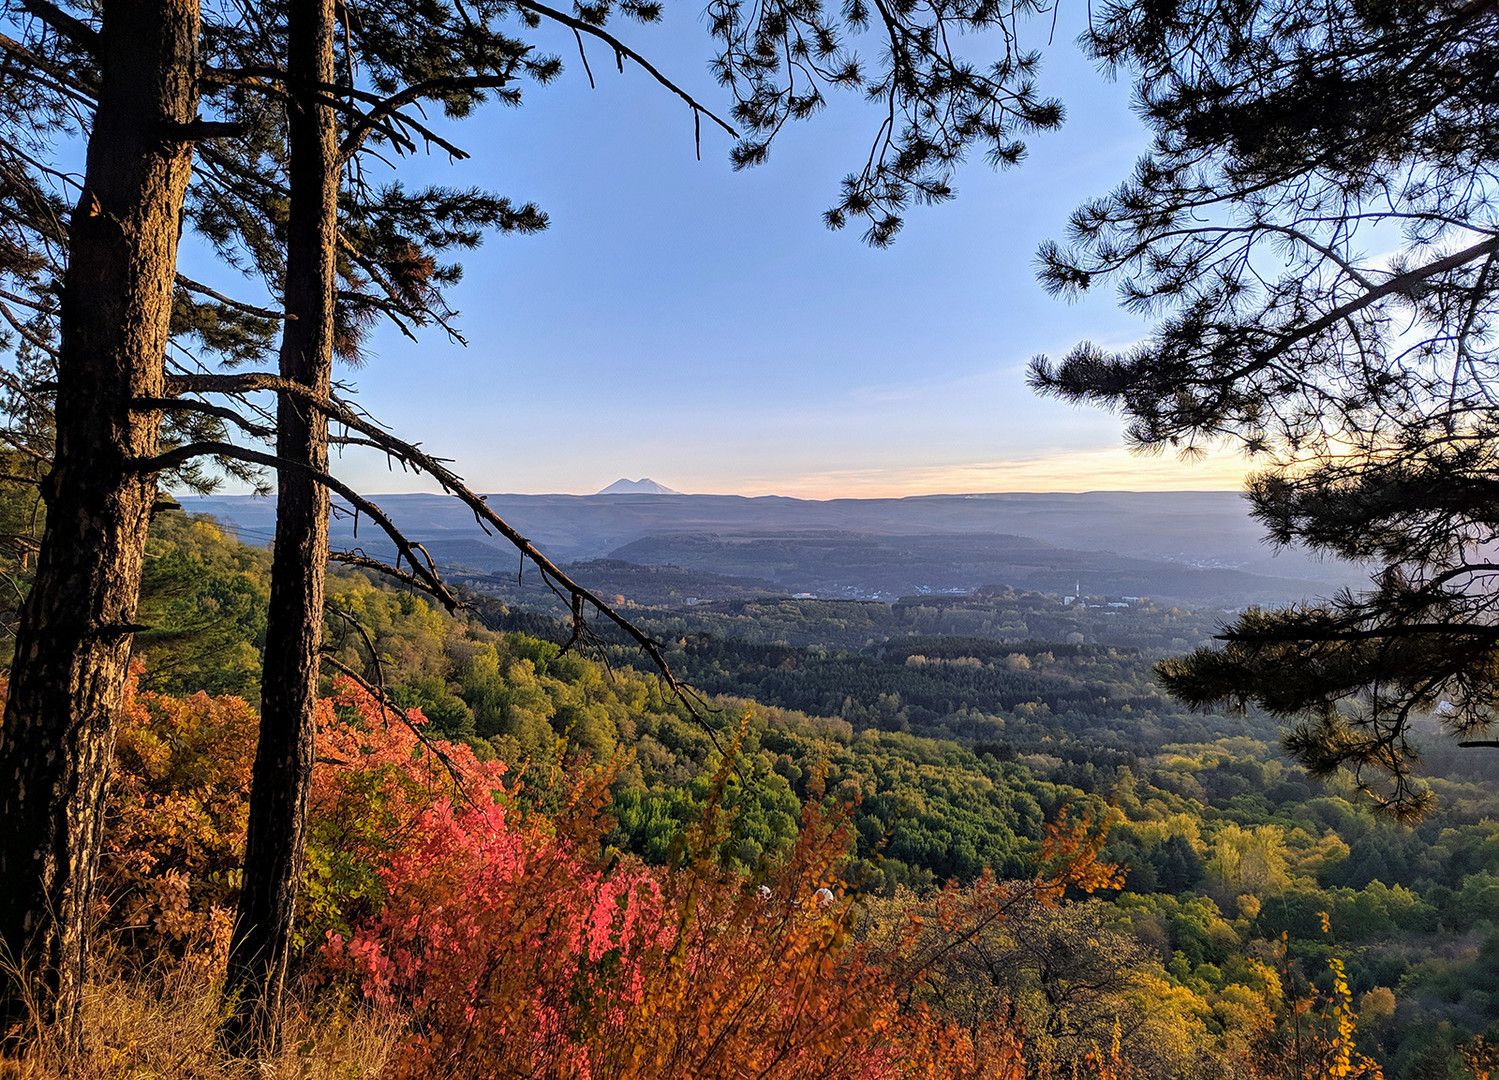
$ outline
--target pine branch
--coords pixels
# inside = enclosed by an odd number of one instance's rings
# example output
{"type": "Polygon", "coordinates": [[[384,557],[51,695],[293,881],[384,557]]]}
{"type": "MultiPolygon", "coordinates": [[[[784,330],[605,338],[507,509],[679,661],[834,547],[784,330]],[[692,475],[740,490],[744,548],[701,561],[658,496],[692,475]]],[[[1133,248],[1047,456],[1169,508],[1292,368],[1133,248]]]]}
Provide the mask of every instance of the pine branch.
{"type": "Polygon", "coordinates": [[[39,19],[96,60],[100,51],[100,37],[99,32],[46,0],[19,0],[21,8],[39,19]]]}
{"type": "Polygon", "coordinates": [[[1341,321],[1393,294],[1413,294],[1428,279],[1499,251],[1499,233],[1483,241],[1434,261],[1424,266],[1393,277],[1351,301],[1337,307],[1315,320],[1283,336],[1270,349],[1255,356],[1250,362],[1223,376],[1224,380],[1231,383],[1262,370],[1297,344],[1312,338],[1341,321]]]}
{"type": "Polygon", "coordinates": [[[0,34],[0,49],[54,80],[57,84],[56,88],[92,108],[97,104],[98,88],[77,78],[76,73],[57,67],[14,39],[4,34],[0,34]]]}
{"type": "Polygon", "coordinates": [[[274,438],[276,433],[274,427],[256,423],[234,410],[211,403],[181,398],[140,398],[132,402],[132,408],[144,410],[158,409],[163,411],[184,410],[214,417],[228,422],[254,437],[268,439],[274,438]]]}
{"type": "MultiPolygon", "coordinates": [[[[361,120],[351,126],[340,147],[340,151],[345,160],[357,152],[371,131],[377,128],[388,118],[406,124],[409,118],[401,110],[404,106],[447,93],[502,88],[514,80],[510,75],[478,76],[433,78],[409,85],[396,93],[374,102],[361,120]]],[[[345,92],[350,92],[349,87],[339,87],[345,92]]]]}

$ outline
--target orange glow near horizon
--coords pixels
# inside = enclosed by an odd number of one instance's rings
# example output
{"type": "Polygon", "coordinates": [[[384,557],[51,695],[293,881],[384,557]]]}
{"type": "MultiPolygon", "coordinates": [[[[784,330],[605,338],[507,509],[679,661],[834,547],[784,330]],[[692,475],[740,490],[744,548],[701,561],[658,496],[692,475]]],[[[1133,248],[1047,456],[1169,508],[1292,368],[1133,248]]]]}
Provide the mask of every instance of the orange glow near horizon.
{"type": "MultiPolygon", "coordinates": [[[[834,471],[797,477],[748,477],[733,486],[733,493],[750,496],[777,495],[820,500],[843,498],[894,498],[920,495],[1019,492],[1150,491],[1239,490],[1252,467],[1242,457],[1218,452],[1196,462],[1184,462],[1173,456],[1139,456],[1120,446],[1103,450],[1070,452],[1029,460],[996,461],[912,467],[834,471]]],[[[713,490],[712,485],[687,485],[680,490],[713,490]]]]}

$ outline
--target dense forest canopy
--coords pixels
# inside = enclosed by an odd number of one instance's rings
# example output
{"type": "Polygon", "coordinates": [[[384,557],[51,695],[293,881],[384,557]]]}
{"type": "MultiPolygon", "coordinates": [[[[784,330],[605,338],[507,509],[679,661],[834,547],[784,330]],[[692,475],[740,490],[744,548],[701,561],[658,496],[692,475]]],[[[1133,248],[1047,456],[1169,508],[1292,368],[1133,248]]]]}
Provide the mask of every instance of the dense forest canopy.
{"type": "Polygon", "coordinates": [[[1015,7],[981,4],[887,9],[717,5],[708,21],[709,55],[742,134],[614,34],[610,21],[659,22],[660,4],[578,5],[570,12],[535,3],[388,4],[355,16],[331,0],[242,9],[175,0],[76,7],[28,0],[5,8],[4,88],[13,111],[0,142],[8,173],[6,293],[23,313],[2,312],[21,343],[2,382],[38,416],[10,432],[9,445],[38,465],[47,514],[31,588],[22,601],[0,750],[0,871],[17,884],[0,902],[0,944],[35,977],[24,987],[0,986],[0,1024],[23,1024],[37,1011],[76,1041],[110,754],[125,703],[145,545],[161,479],[209,485],[217,472],[275,486],[278,497],[262,676],[261,714],[239,901],[225,987],[227,1045],[249,1055],[277,1041],[311,789],[327,562],[373,564],[363,553],[329,551],[330,490],[365,512],[398,548],[397,562],[382,569],[456,606],[435,565],[383,512],[330,471],[330,445],[372,445],[457,494],[575,599],[575,630],[583,635],[585,606],[632,634],[632,625],[554,566],[470,492],[455,471],[348,403],[332,382],[335,359],[354,362],[375,322],[458,333],[443,293],[461,274],[451,257],[493,231],[536,231],[546,223],[539,211],[475,189],[402,186],[397,161],[425,150],[467,156],[426,115],[458,121],[487,101],[520,104],[519,81],[551,82],[562,65],[526,39],[544,22],[571,30],[587,70],[586,38],[638,66],[692,111],[735,137],[735,167],[757,164],[785,124],[813,116],[834,87],[859,93],[886,106],[861,172],[850,176],[827,224],[865,217],[870,244],[889,244],[908,202],[950,199],[950,169],[972,147],[986,148],[995,167],[1019,161],[1024,133],[1056,127],[1063,113],[1033,85],[1037,57],[1016,39],[1015,7]],[[225,293],[179,274],[176,260],[184,227],[209,242],[234,284],[225,293]],[[977,65],[953,47],[961,32],[980,31],[992,58],[977,65]],[[871,29],[887,48],[861,62],[844,39],[871,29]],[[69,172],[69,154],[84,146],[84,173],[69,172]],[[269,370],[224,373],[248,360],[269,370]]]}

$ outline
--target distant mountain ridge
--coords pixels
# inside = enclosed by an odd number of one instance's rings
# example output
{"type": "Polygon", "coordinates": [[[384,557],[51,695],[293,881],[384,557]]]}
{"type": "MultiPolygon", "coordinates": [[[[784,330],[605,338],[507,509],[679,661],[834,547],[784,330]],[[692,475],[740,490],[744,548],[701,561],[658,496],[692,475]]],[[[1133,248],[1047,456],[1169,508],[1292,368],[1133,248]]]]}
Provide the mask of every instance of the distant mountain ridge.
{"type": "Polygon", "coordinates": [[[649,478],[644,478],[633,481],[622,478],[599,491],[596,495],[666,495],[677,496],[683,493],[667,487],[649,478]]]}
{"type": "MultiPolygon", "coordinates": [[[[1368,581],[1360,567],[1294,550],[1276,551],[1263,540],[1263,527],[1249,517],[1245,501],[1236,492],[1118,492],[968,495],[815,501],[778,497],[638,493],[631,491],[596,496],[490,494],[487,505],[560,564],[610,558],[642,566],[674,565],[700,575],[734,578],[711,588],[706,579],[688,587],[699,594],[742,594],[747,577],[763,579],[769,592],[809,592],[842,597],[918,593],[1000,583],[1067,594],[1080,576],[1086,592],[1174,597],[1189,604],[1229,607],[1282,602],[1301,596],[1321,596],[1368,581]],[[1018,537],[1055,549],[1020,551],[1018,537]]],[[[376,495],[375,500],[406,532],[450,568],[514,574],[518,557],[500,538],[481,534],[466,506],[444,495],[376,495]]],[[[214,515],[252,543],[269,543],[274,521],[274,501],[249,496],[181,497],[186,510],[214,515]]],[[[362,546],[373,554],[385,544],[366,520],[355,538],[350,514],[332,521],[334,547],[362,546]]]]}

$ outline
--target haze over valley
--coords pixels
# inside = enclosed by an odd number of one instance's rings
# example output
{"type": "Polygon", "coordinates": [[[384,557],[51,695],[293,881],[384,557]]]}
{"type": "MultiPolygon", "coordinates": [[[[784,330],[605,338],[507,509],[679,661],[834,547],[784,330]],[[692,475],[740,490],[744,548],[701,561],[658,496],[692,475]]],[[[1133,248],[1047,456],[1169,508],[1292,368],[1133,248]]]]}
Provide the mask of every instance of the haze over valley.
{"type": "MultiPolygon", "coordinates": [[[[1292,549],[1275,551],[1239,494],[1228,492],[1129,492],[976,494],[820,501],[770,496],[611,493],[623,480],[595,496],[491,494],[487,504],[557,562],[574,566],[581,581],[640,602],[710,600],[757,594],[881,600],[931,593],[963,593],[999,585],[1060,595],[1131,596],[1220,608],[1284,603],[1327,594],[1365,578],[1359,567],[1292,549]]],[[[376,498],[380,506],[450,574],[514,576],[515,554],[500,538],[485,535],[461,503],[441,495],[401,494],[376,498]]],[[[187,510],[216,516],[252,543],[267,543],[274,518],[275,502],[250,496],[183,497],[187,510]]],[[[332,524],[334,545],[388,556],[390,550],[373,524],[340,514],[332,524]]]]}

